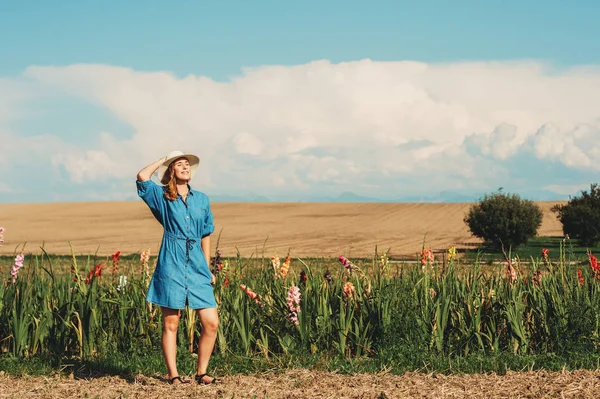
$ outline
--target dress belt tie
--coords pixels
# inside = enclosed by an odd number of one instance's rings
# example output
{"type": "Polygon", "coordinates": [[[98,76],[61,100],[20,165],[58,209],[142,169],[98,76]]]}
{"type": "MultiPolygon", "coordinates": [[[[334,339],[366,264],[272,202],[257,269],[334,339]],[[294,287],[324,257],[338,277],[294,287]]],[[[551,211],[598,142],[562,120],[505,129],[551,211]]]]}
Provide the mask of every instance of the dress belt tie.
{"type": "Polygon", "coordinates": [[[190,250],[192,250],[194,246],[200,240],[184,237],[179,237],[171,233],[165,232],[165,236],[166,236],[172,239],[183,241],[185,241],[186,251],[186,261],[189,261],[189,254],[190,250]]]}

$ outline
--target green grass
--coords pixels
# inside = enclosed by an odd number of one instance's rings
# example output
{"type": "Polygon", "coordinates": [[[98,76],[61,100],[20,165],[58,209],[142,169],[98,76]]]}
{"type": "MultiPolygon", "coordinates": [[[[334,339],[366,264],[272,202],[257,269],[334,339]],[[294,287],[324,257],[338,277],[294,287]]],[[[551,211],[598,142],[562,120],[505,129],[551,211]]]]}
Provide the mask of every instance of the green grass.
{"type": "MultiPolygon", "coordinates": [[[[574,239],[566,239],[563,237],[536,237],[529,240],[529,242],[516,248],[507,248],[507,253],[513,258],[518,256],[522,260],[527,261],[532,258],[537,259],[542,258],[542,250],[545,248],[549,250],[549,257],[553,260],[558,260],[560,253],[562,243],[565,247],[565,254],[568,260],[587,260],[587,251],[600,254],[600,246],[589,247],[580,245],[578,240],[574,239]]],[[[500,261],[504,259],[503,253],[497,249],[482,245],[473,249],[469,249],[465,251],[465,261],[470,262],[478,258],[484,263],[491,261],[500,261]]]]}
{"type": "MultiPolygon", "coordinates": [[[[411,353],[402,350],[370,358],[343,358],[336,356],[330,357],[322,355],[281,355],[269,359],[259,356],[242,356],[238,354],[230,354],[223,356],[217,353],[213,355],[209,368],[209,372],[219,376],[262,373],[281,373],[286,370],[300,368],[324,371],[340,374],[375,373],[385,371],[395,374],[402,374],[408,371],[415,372],[453,374],[493,373],[504,374],[508,371],[527,371],[544,370],[553,371],[585,369],[590,370],[600,370],[600,353],[576,351],[559,354],[551,353],[534,355],[496,354],[475,353],[465,356],[440,355],[411,353]]],[[[144,354],[116,353],[106,354],[96,359],[86,360],[41,356],[25,360],[6,355],[0,356],[0,369],[11,375],[19,376],[26,375],[41,376],[55,374],[68,375],[72,373],[78,378],[86,378],[110,375],[132,378],[139,374],[148,376],[167,375],[161,351],[157,349],[144,354]]],[[[191,376],[196,372],[196,357],[191,355],[184,347],[178,350],[178,367],[181,374],[191,376]]]]}

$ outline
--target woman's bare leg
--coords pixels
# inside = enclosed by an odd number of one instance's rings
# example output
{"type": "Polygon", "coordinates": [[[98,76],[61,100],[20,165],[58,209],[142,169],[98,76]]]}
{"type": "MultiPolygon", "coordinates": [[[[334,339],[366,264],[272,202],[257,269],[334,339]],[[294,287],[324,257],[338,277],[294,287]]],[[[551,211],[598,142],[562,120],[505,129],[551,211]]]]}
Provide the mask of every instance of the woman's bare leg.
{"type": "MultiPolygon", "coordinates": [[[[177,333],[180,317],[180,311],[177,309],[173,309],[162,307],[161,308],[163,319],[162,346],[163,354],[168,371],[168,378],[170,379],[179,376],[176,365],[177,339],[177,333]]],[[[173,383],[179,383],[176,379],[173,383]]]]}
{"type": "MultiPolygon", "coordinates": [[[[197,313],[202,327],[198,349],[198,366],[197,375],[205,374],[207,371],[208,364],[214,348],[216,339],[219,321],[217,309],[215,308],[198,309],[197,313]]],[[[205,376],[202,381],[209,383],[212,382],[211,377],[205,376]]]]}

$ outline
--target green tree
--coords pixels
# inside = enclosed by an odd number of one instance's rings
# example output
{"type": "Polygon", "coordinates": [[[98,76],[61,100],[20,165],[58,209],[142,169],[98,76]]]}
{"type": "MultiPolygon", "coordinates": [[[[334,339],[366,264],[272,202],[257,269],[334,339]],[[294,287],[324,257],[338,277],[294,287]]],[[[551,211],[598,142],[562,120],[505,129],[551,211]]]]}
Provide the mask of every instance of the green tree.
{"type": "Polygon", "coordinates": [[[525,243],[532,237],[536,235],[542,221],[543,212],[540,207],[531,201],[522,199],[516,194],[505,194],[500,192],[485,195],[479,203],[471,207],[464,220],[473,235],[484,240],[486,244],[499,248],[511,246],[515,247],[525,243]]]}
{"type": "Polygon", "coordinates": [[[551,210],[556,213],[563,227],[563,233],[570,237],[579,239],[582,244],[591,246],[597,244],[600,240],[600,187],[596,184],[591,184],[589,192],[582,190],[581,196],[576,196],[570,199],[567,204],[561,205],[555,205],[551,210]]]}

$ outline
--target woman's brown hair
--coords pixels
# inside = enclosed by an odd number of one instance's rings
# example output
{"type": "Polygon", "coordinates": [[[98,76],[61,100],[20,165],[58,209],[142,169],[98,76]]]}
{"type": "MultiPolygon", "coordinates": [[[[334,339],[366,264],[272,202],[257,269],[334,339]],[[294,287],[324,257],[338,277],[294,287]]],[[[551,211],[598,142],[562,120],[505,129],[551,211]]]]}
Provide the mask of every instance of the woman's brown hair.
{"type": "Polygon", "coordinates": [[[175,171],[173,166],[175,162],[170,164],[161,181],[161,183],[165,185],[164,194],[165,198],[169,200],[173,201],[177,199],[178,194],[175,175],[175,171]]]}

